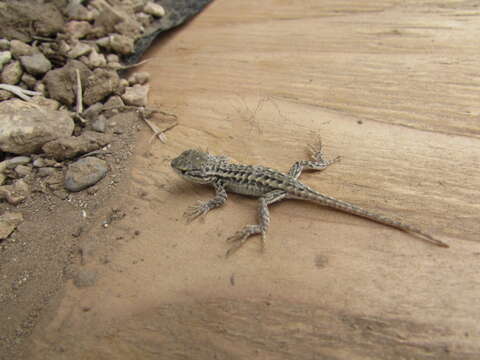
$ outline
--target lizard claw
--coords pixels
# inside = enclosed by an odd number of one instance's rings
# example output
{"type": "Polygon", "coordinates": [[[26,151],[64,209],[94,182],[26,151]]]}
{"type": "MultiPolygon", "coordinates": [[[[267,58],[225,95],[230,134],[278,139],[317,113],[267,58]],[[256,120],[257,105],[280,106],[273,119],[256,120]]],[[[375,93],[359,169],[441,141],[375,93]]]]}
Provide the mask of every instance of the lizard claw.
{"type": "Polygon", "coordinates": [[[196,205],[193,205],[188,208],[185,212],[183,216],[187,221],[187,223],[190,223],[197,218],[206,215],[206,214],[210,209],[207,203],[206,202],[198,201],[196,205]]]}
{"type": "Polygon", "coordinates": [[[246,225],[243,229],[238,231],[233,235],[227,238],[227,242],[235,243],[228,249],[226,253],[226,257],[228,257],[236,251],[242,246],[243,246],[250,237],[259,233],[262,237],[262,251],[264,248],[264,242],[266,234],[266,230],[259,225],[246,225]]]}

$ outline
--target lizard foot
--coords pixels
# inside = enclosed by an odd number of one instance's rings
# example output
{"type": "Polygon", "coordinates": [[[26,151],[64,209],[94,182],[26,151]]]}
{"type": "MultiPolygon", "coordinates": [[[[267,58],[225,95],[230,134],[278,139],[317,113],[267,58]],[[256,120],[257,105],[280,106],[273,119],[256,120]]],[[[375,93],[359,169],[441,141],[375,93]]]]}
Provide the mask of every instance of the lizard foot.
{"type": "Polygon", "coordinates": [[[231,242],[235,244],[226,251],[226,257],[228,257],[236,251],[245,244],[249,237],[259,234],[262,236],[262,250],[264,250],[265,245],[266,230],[260,225],[247,225],[241,230],[237,232],[233,235],[227,239],[227,242],[231,242]]]}
{"type": "Polygon", "coordinates": [[[330,160],[325,159],[325,155],[322,150],[322,142],[320,137],[318,137],[316,141],[312,144],[308,145],[311,157],[314,161],[323,165],[326,166],[330,165],[340,160],[342,158],[339,156],[335,157],[334,159],[330,160]]]}
{"type": "Polygon", "coordinates": [[[190,206],[185,212],[183,216],[187,221],[188,224],[197,218],[205,215],[210,209],[207,202],[198,201],[197,204],[190,206]]]}

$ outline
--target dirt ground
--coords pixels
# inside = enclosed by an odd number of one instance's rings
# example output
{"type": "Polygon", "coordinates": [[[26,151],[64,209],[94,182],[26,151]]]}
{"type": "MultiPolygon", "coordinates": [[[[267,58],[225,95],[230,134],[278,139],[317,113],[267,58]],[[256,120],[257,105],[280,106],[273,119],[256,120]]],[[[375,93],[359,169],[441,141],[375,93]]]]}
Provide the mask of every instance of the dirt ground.
{"type": "Polygon", "coordinates": [[[18,229],[14,242],[2,245],[2,286],[12,298],[2,301],[2,314],[3,358],[52,359],[478,359],[480,352],[479,270],[480,132],[478,30],[479,11],[474,1],[366,1],[359,3],[333,1],[216,1],[191,23],[158,42],[146,56],[154,59],[142,68],[152,73],[152,105],[177,115],[180,125],[168,132],[168,143],[150,142],[151,132],[137,123],[127,121],[111,156],[126,159],[90,192],[73,195],[67,202],[39,193],[27,206],[26,220],[18,229]],[[375,211],[401,218],[451,244],[449,249],[440,249],[396,230],[308,203],[289,201],[273,206],[266,253],[260,253],[259,240],[252,240],[230,259],[225,259],[226,237],[255,219],[256,201],[232,194],[225,207],[187,226],[181,213],[195,201],[211,197],[213,190],[179,180],[169,167],[170,160],[186,148],[199,147],[244,162],[287,170],[293,162],[306,157],[305,146],[321,134],[327,154],[343,156],[342,161],[320,174],[307,174],[301,178],[317,190],[375,211]]]}

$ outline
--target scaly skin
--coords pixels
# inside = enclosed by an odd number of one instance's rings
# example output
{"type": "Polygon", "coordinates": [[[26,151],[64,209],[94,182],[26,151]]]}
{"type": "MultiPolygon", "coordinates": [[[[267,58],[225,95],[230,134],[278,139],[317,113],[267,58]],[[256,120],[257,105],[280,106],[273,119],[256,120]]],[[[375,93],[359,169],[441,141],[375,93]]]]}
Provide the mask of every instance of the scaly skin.
{"type": "Polygon", "coordinates": [[[283,199],[292,199],[307,200],[348,213],[369,219],[415,235],[440,247],[449,247],[445,243],[433,237],[410,225],[364,209],[357,206],[320,193],[299,181],[298,178],[303,170],[321,171],[340,159],[338,157],[331,161],[325,160],[321,151],[321,142],[319,141],[311,147],[312,155],[312,161],[303,160],[295,163],[287,174],[267,167],[236,164],[229,162],[229,159],[223,156],[215,156],[208,153],[193,149],[185,151],[171,162],[172,168],[181,176],[187,180],[195,183],[208,184],[214,187],[216,194],[213,199],[199,203],[189,208],[184,215],[189,222],[206,214],[211,210],[224,204],[227,198],[227,191],[259,198],[259,223],[254,225],[248,225],[226,240],[234,243],[227,253],[227,257],[242,246],[251,235],[261,234],[263,248],[270,221],[268,206],[283,199]]]}

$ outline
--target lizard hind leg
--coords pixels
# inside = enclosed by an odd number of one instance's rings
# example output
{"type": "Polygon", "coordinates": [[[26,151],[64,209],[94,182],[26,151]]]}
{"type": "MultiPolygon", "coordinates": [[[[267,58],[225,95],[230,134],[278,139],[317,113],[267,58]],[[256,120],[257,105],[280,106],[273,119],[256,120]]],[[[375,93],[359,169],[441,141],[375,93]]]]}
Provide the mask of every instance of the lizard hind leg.
{"type": "Polygon", "coordinates": [[[227,239],[227,242],[232,242],[233,244],[226,253],[226,257],[228,257],[245,244],[250,237],[254,235],[261,235],[262,245],[262,250],[265,249],[266,234],[270,223],[270,216],[268,206],[285,198],[287,194],[284,190],[274,190],[259,198],[259,224],[251,225],[246,226],[227,239]]]}
{"type": "Polygon", "coordinates": [[[288,175],[292,176],[294,179],[298,179],[302,171],[306,169],[316,171],[321,171],[325,169],[330,165],[340,160],[342,158],[339,156],[331,160],[325,159],[325,155],[322,150],[322,143],[320,138],[317,138],[316,142],[308,146],[312,160],[303,160],[295,162],[289,170],[288,175]]]}

